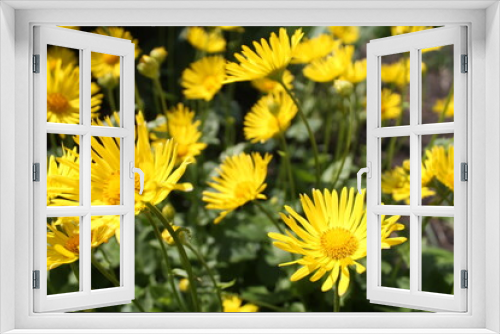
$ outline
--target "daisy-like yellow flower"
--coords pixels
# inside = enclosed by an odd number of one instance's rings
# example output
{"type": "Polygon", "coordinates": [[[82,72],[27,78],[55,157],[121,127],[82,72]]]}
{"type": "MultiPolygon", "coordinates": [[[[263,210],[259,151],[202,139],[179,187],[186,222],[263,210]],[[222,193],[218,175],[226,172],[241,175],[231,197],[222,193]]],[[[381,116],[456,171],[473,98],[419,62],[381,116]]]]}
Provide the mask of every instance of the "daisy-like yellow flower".
{"type": "MultiPolygon", "coordinates": [[[[206,143],[199,142],[202,135],[198,128],[202,123],[198,120],[194,120],[195,113],[181,103],[180,103],[167,112],[167,122],[165,122],[165,117],[162,115],[157,117],[157,123],[161,123],[152,130],[161,133],[167,133],[174,141],[177,145],[177,150],[176,163],[182,163],[183,161],[190,160],[197,156],[207,147],[206,143]]],[[[150,137],[154,139],[155,144],[159,142],[165,142],[167,139],[158,139],[155,134],[152,133],[150,137]]]]}
{"type": "Polygon", "coordinates": [[[331,53],[340,46],[341,42],[340,40],[334,40],[331,35],[322,34],[318,36],[310,39],[304,40],[297,45],[293,54],[293,58],[291,62],[295,64],[303,64],[310,63],[311,61],[325,57],[331,53]]]}
{"type": "Polygon", "coordinates": [[[331,56],[313,61],[303,69],[304,75],[311,80],[318,82],[332,82],[345,73],[346,69],[350,66],[352,57],[354,52],[354,47],[350,45],[349,46],[341,47],[331,56]]]}
{"type": "MultiPolygon", "coordinates": [[[[47,234],[47,271],[54,269],[64,264],[73,263],[79,259],[80,251],[79,244],[80,240],[79,227],[79,217],[65,217],[62,222],[60,218],[56,223],[47,224],[48,231],[47,234]]],[[[94,218],[91,223],[91,248],[95,248],[104,243],[108,242],[115,232],[114,228],[104,224],[94,225],[94,218]]]]}
{"type": "Polygon", "coordinates": [[[367,63],[366,59],[362,59],[364,60],[358,60],[354,62],[351,62],[345,69],[344,73],[341,77],[340,79],[343,80],[348,81],[354,84],[359,83],[365,80],[366,79],[367,71],[367,63]]]}
{"type": "Polygon", "coordinates": [[[355,26],[330,26],[329,29],[332,34],[337,38],[341,40],[345,44],[352,44],[356,42],[359,38],[359,27],[355,26]]]}
{"type": "MultiPolygon", "coordinates": [[[[336,190],[330,191],[326,189],[322,192],[318,190],[313,190],[312,199],[306,195],[301,195],[300,200],[305,216],[301,216],[292,207],[284,206],[289,215],[281,213],[281,218],[295,235],[289,232],[285,235],[271,232],[267,235],[274,240],[273,244],[280,249],[295,254],[302,255],[300,259],[279,265],[284,266],[298,264],[302,266],[289,278],[292,282],[297,281],[311,274],[310,281],[315,282],[326,276],[321,288],[322,291],[330,291],[340,276],[338,293],[341,297],[347,290],[350,280],[349,266],[355,266],[357,273],[362,273],[367,269],[358,261],[366,257],[367,246],[366,242],[367,236],[366,211],[364,204],[365,192],[358,194],[353,187],[349,191],[344,187],[339,197],[336,190]]],[[[396,225],[399,217],[390,219],[383,218],[382,225],[382,248],[386,248],[403,243],[407,238],[390,238],[391,232],[403,229],[402,224],[396,225]]]]}
{"type": "MultiPolygon", "coordinates": [[[[432,109],[432,111],[439,115],[441,115],[443,112],[445,108],[447,98],[442,98],[444,99],[437,99],[432,109]]],[[[452,118],[454,115],[454,96],[452,95],[448,105],[444,116],[448,118],[452,118]]]]}
{"type": "MultiPolygon", "coordinates": [[[[259,90],[261,92],[266,94],[276,92],[285,91],[282,85],[275,81],[267,78],[262,78],[251,81],[252,86],[259,90]]],[[[287,88],[291,90],[293,87],[292,83],[295,78],[289,70],[285,70],[283,77],[283,82],[287,88]]]]}
{"type": "Polygon", "coordinates": [[[278,82],[282,80],[285,70],[292,60],[296,48],[303,36],[302,29],[297,29],[290,39],[285,28],[279,28],[279,36],[272,32],[268,42],[263,37],[259,43],[254,40],[253,44],[255,51],[251,50],[248,46],[242,45],[242,52],[234,55],[239,63],[229,62],[226,67],[227,75],[225,83],[241,81],[250,81],[265,78],[271,79],[278,82]]]}
{"type": "Polygon", "coordinates": [[[47,53],[47,67],[48,71],[53,71],[59,59],[61,60],[61,66],[64,67],[67,65],[77,65],[78,57],[77,59],[77,54],[75,50],[63,47],[55,46],[49,46],[47,53]]]}
{"type": "MultiPolygon", "coordinates": [[[[47,121],[56,123],[79,124],[80,120],[79,111],[80,107],[79,92],[80,94],[79,83],[79,68],[69,64],[65,66],[62,65],[62,59],[58,59],[53,68],[47,72],[47,121]]],[[[103,95],[99,93],[100,87],[93,82],[91,85],[91,116],[96,118],[102,102],[103,95]]]]}
{"type": "MultiPolygon", "coordinates": [[[[400,87],[402,87],[409,84],[410,80],[410,62],[409,58],[401,58],[400,60],[391,64],[382,64],[381,71],[381,80],[386,83],[393,83],[400,87]]],[[[422,71],[425,72],[426,70],[426,65],[422,61],[421,66],[422,71]]]]}
{"type": "Polygon", "coordinates": [[[208,31],[201,27],[189,27],[187,30],[187,41],[194,47],[199,50],[209,53],[215,53],[224,52],[226,48],[226,42],[219,29],[212,29],[208,31]]]}
{"type": "Polygon", "coordinates": [[[79,178],[79,155],[77,151],[77,147],[70,149],[63,147],[63,156],[59,158],[50,155],[47,167],[47,206],[79,206],[79,189],[80,185],[79,178]]]}
{"type": "Polygon", "coordinates": [[[381,96],[381,119],[383,120],[394,119],[398,118],[402,111],[402,102],[401,95],[396,93],[392,93],[391,89],[383,88],[381,96]]]}
{"type": "MultiPolygon", "coordinates": [[[[383,193],[392,195],[393,200],[397,202],[403,201],[408,205],[410,202],[410,164],[409,160],[405,160],[401,166],[397,166],[392,170],[384,172],[382,176],[382,184],[381,188],[383,193]]],[[[421,182],[422,186],[421,193],[422,198],[429,197],[435,195],[435,191],[427,187],[427,186],[434,176],[433,170],[429,169],[426,162],[421,165],[421,171],[422,177],[421,182]]]]}
{"type": "Polygon", "coordinates": [[[208,182],[208,185],[216,191],[203,191],[203,201],[207,202],[206,209],[223,210],[214,221],[215,224],[219,223],[227,214],[250,201],[268,198],[262,193],[267,185],[265,181],[267,174],[267,167],[273,156],[267,153],[263,158],[259,153],[253,153],[251,154],[241,153],[235,156],[226,157],[221,166],[217,169],[218,175],[212,178],[213,182],[208,182]]]}
{"type": "Polygon", "coordinates": [[[184,89],[183,93],[187,99],[202,99],[206,101],[212,100],[215,95],[222,87],[225,76],[225,69],[226,63],[223,57],[219,56],[213,56],[211,57],[205,57],[191,64],[189,68],[185,69],[182,74],[182,79],[181,84],[184,89]]]}
{"type": "MultiPolygon", "coordinates": [[[[120,57],[115,55],[92,52],[91,55],[91,71],[93,76],[98,79],[100,83],[105,83],[105,86],[113,86],[117,84],[120,76],[120,57]]],[[[138,45],[137,39],[134,39],[131,33],[120,27],[98,27],[93,33],[130,40],[135,44],[135,58],[137,58],[141,51],[138,45]]]]}
{"type": "Polygon", "coordinates": [[[455,146],[451,145],[446,148],[443,146],[434,146],[430,151],[426,150],[427,163],[425,167],[429,168],[436,177],[438,181],[442,183],[452,191],[454,191],[454,147],[455,146]]]}
{"type": "MultiPolygon", "coordinates": [[[[175,169],[177,146],[172,139],[158,143],[152,148],[149,141],[149,132],[141,111],[136,117],[137,132],[137,139],[135,153],[135,165],[145,173],[143,195],[139,194],[140,184],[138,175],[135,176],[135,213],[139,214],[144,208],[146,202],[156,205],[165,199],[172,190],[191,191],[193,187],[190,183],[178,183],[190,161],[184,161],[175,169]]],[[[111,137],[99,137],[99,140],[93,137],[91,141],[92,152],[91,181],[91,196],[93,205],[120,205],[120,142],[111,137]]],[[[106,117],[105,122],[107,126],[112,126],[111,118],[106,117]]],[[[116,112],[113,117],[119,122],[119,116],[116,112]]],[[[96,124],[100,126],[105,124],[97,119],[96,124]]],[[[74,140],[79,141],[78,136],[74,140]]]]}
{"type": "Polygon", "coordinates": [[[225,31],[232,31],[240,33],[242,33],[246,30],[243,27],[239,26],[219,26],[217,27],[225,31]]]}
{"type": "Polygon", "coordinates": [[[252,107],[251,111],[246,114],[244,122],[244,130],[245,138],[253,143],[263,143],[288,129],[292,120],[295,116],[298,110],[290,96],[283,92],[279,92],[266,95],[263,97],[252,107]]]}
{"type": "Polygon", "coordinates": [[[258,312],[259,308],[256,305],[249,303],[242,305],[243,302],[239,297],[235,296],[230,296],[232,297],[228,297],[224,298],[223,303],[223,312],[258,312]]]}

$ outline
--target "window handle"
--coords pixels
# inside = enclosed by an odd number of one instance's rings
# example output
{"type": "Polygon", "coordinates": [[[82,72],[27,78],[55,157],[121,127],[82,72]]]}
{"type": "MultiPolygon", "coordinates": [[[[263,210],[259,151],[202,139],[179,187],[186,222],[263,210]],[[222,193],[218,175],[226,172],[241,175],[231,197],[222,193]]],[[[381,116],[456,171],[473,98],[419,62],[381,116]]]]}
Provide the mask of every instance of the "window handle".
{"type": "Polygon", "coordinates": [[[368,167],[362,168],[360,169],[357,174],[357,185],[358,193],[360,194],[362,193],[361,188],[361,180],[362,174],[367,173],[367,178],[371,178],[371,162],[367,162],[368,167]]]}
{"type": "Polygon", "coordinates": [[[144,173],[141,169],[137,168],[134,167],[134,162],[130,162],[129,165],[130,177],[131,179],[135,179],[135,173],[138,173],[140,177],[140,189],[139,194],[141,194],[143,193],[144,185],[144,173]]]}

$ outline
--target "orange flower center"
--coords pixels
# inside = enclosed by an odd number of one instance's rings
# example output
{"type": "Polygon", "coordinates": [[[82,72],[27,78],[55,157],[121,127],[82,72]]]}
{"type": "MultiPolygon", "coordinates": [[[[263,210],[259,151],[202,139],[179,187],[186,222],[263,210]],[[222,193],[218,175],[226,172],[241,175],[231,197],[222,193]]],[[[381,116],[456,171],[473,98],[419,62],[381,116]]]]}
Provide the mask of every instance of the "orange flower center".
{"type": "Polygon", "coordinates": [[[102,57],[104,62],[109,65],[114,65],[118,63],[120,58],[119,56],[107,54],[103,54],[103,56],[102,57]]]}
{"type": "Polygon", "coordinates": [[[62,113],[66,111],[69,105],[69,103],[65,96],[59,93],[52,93],[47,95],[47,109],[50,111],[57,113],[62,113]]]}
{"type": "Polygon", "coordinates": [[[329,230],[323,233],[320,238],[320,242],[322,251],[330,258],[335,260],[339,260],[344,259],[351,256],[355,253],[358,248],[358,240],[350,231],[343,228],[338,228],[338,227],[329,230]]]}
{"type": "Polygon", "coordinates": [[[74,236],[69,237],[64,246],[66,249],[76,254],[80,253],[79,252],[79,234],[72,235],[74,236]]]}
{"type": "Polygon", "coordinates": [[[103,192],[103,196],[106,201],[109,205],[119,205],[120,203],[120,171],[116,171],[111,174],[111,175],[108,181],[108,182],[104,187],[103,192]]]}

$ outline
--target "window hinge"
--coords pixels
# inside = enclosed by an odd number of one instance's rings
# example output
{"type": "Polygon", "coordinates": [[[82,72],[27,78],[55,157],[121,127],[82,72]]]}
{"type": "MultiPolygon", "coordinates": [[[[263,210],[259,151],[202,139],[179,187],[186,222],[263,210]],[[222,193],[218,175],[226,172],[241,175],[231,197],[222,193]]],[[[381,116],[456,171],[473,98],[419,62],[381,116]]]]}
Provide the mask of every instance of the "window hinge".
{"type": "Polygon", "coordinates": [[[461,163],[461,181],[468,181],[468,164],[466,163],[461,163]]]}
{"type": "Polygon", "coordinates": [[[40,55],[38,54],[34,54],[33,57],[33,73],[40,73],[40,55]]]}
{"type": "Polygon", "coordinates": [[[34,270],[33,273],[32,281],[33,281],[32,285],[33,289],[40,289],[40,271],[38,270],[34,270]]]}
{"type": "Polygon", "coordinates": [[[467,289],[468,287],[468,271],[466,270],[461,270],[461,288],[463,289],[467,289]]]}
{"type": "Polygon", "coordinates": [[[40,165],[39,163],[35,163],[33,164],[32,175],[32,180],[35,182],[39,182],[40,180],[40,165]]]}
{"type": "Polygon", "coordinates": [[[462,55],[461,56],[461,73],[468,73],[468,56],[464,54],[462,55]]]}

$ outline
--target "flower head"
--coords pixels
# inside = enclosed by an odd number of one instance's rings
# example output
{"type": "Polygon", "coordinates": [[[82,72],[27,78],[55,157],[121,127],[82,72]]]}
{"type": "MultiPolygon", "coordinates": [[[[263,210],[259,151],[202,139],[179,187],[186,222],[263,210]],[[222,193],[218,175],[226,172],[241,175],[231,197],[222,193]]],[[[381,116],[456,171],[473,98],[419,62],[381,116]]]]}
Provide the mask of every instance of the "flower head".
{"type": "MultiPolygon", "coordinates": [[[[52,69],[47,71],[47,121],[57,123],[80,124],[80,90],[79,86],[80,80],[80,75],[79,68],[71,64],[63,65],[63,59],[58,59],[52,69]]],[[[95,83],[91,83],[91,117],[96,117],[102,103],[103,95],[99,93],[99,88],[95,83]]]]}
{"type": "Polygon", "coordinates": [[[154,58],[148,55],[142,55],[137,66],[137,70],[143,75],[146,77],[154,80],[160,77],[160,71],[159,62],[154,58]]]}
{"type": "Polygon", "coordinates": [[[351,60],[354,52],[354,46],[346,46],[340,48],[332,55],[325,58],[315,60],[305,67],[303,71],[304,75],[311,80],[318,82],[331,82],[345,73],[346,69],[351,64],[351,60]]]}
{"type": "Polygon", "coordinates": [[[204,28],[198,27],[189,27],[187,30],[187,39],[190,44],[197,49],[209,53],[217,53],[225,51],[226,47],[226,42],[219,29],[212,29],[207,32],[204,28]]]}
{"type": "Polygon", "coordinates": [[[265,181],[267,174],[267,167],[273,155],[267,154],[263,157],[258,153],[247,154],[241,152],[239,155],[226,157],[221,166],[217,169],[218,175],[212,178],[213,181],[207,184],[216,191],[203,191],[203,201],[207,202],[206,209],[223,210],[215,220],[214,223],[217,224],[229,213],[250,201],[268,198],[262,193],[267,185],[265,181]]]}
{"type": "Polygon", "coordinates": [[[77,65],[77,59],[75,51],[71,49],[57,46],[51,46],[47,51],[47,68],[49,71],[54,69],[59,59],[62,63],[61,66],[64,67],[67,65],[73,65],[73,66],[77,65]]]}
{"type": "MultiPolygon", "coordinates": [[[[251,81],[252,86],[259,90],[261,92],[266,94],[274,92],[279,92],[284,90],[283,86],[279,83],[275,81],[268,78],[262,78],[251,81]]],[[[286,87],[291,90],[293,87],[292,83],[295,78],[289,70],[285,70],[282,80],[286,87]]]]}
{"type": "Polygon", "coordinates": [[[452,95],[447,106],[446,107],[446,102],[447,98],[440,99],[436,100],[436,101],[432,109],[432,111],[439,115],[441,115],[444,111],[445,113],[444,116],[448,118],[452,118],[454,115],[454,96],[452,95]],[[445,108],[445,107],[447,108],[445,112],[445,108]]]}
{"type": "Polygon", "coordinates": [[[389,89],[383,87],[381,97],[381,119],[384,120],[390,119],[394,119],[398,118],[402,111],[402,104],[401,95],[396,93],[392,93],[389,89]]]}
{"type": "MultiPolygon", "coordinates": [[[[306,195],[301,195],[300,199],[305,216],[301,216],[292,207],[284,206],[289,215],[281,213],[281,217],[285,223],[291,230],[285,235],[271,232],[267,235],[274,240],[273,244],[282,250],[303,256],[299,259],[291,262],[279,264],[283,266],[298,264],[302,266],[291,276],[290,281],[297,281],[311,274],[310,280],[314,282],[326,276],[321,288],[322,291],[330,291],[340,276],[338,295],[343,295],[347,290],[350,280],[349,266],[355,266],[357,273],[363,273],[366,269],[359,261],[366,256],[367,244],[366,210],[364,206],[364,194],[356,194],[354,188],[344,188],[339,196],[336,190],[330,191],[326,189],[322,192],[318,190],[313,190],[312,199],[306,195]]],[[[406,238],[391,238],[389,232],[403,229],[401,225],[394,226],[399,217],[388,220],[382,219],[382,248],[388,248],[406,241],[406,238]]]]}
{"type": "Polygon", "coordinates": [[[427,159],[425,164],[427,169],[428,169],[435,175],[438,180],[452,191],[454,191],[454,146],[450,144],[447,148],[443,146],[435,146],[430,150],[426,150],[425,154],[427,159]]]}
{"type": "Polygon", "coordinates": [[[301,63],[302,64],[310,63],[311,61],[325,57],[331,53],[340,46],[340,40],[334,40],[331,35],[322,34],[318,36],[307,40],[304,40],[296,46],[293,56],[292,63],[297,64],[301,63]]]}
{"type": "MultiPolygon", "coordinates": [[[[157,120],[160,124],[153,129],[155,131],[160,133],[168,131],[168,134],[177,145],[177,150],[176,163],[180,163],[187,160],[191,161],[195,157],[199,155],[207,146],[207,144],[199,141],[202,135],[198,128],[202,123],[198,120],[194,120],[195,113],[181,103],[180,103],[167,112],[167,120],[165,123],[165,116],[158,116],[157,120]]],[[[158,139],[152,132],[151,137],[155,139],[154,143],[165,142],[167,139],[158,139]]]]}
{"type": "Polygon", "coordinates": [[[48,162],[47,169],[47,206],[79,206],[79,190],[80,186],[79,177],[79,155],[76,147],[70,149],[63,147],[63,156],[58,158],[51,155],[48,162]]]}
{"type": "Polygon", "coordinates": [[[241,81],[250,81],[264,78],[268,78],[277,81],[281,81],[285,70],[292,60],[296,48],[303,36],[302,29],[297,29],[290,39],[285,28],[280,28],[278,37],[273,31],[268,41],[262,38],[260,43],[254,41],[253,44],[255,51],[251,50],[248,46],[242,45],[242,52],[234,55],[239,63],[229,62],[226,67],[227,74],[226,83],[241,81]]]}
{"type": "Polygon", "coordinates": [[[356,42],[359,38],[359,27],[355,26],[330,26],[329,29],[330,31],[335,37],[340,39],[345,44],[352,44],[356,42]]]}
{"type": "MultiPolygon", "coordinates": [[[[390,64],[382,64],[381,71],[381,80],[385,83],[395,83],[398,87],[402,87],[409,84],[410,80],[410,62],[409,58],[402,58],[398,61],[390,64]]],[[[426,70],[426,65],[422,61],[421,66],[422,71],[425,72],[426,70]]]]}
{"type": "Polygon", "coordinates": [[[367,71],[367,64],[366,59],[362,59],[364,60],[358,60],[354,62],[349,63],[345,69],[344,73],[341,77],[341,79],[348,81],[352,83],[358,83],[363,81],[366,79],[367,71]]]}
{"type": "Polygon", "coordinates": [[[182,74],[182,80],[181,84],[185,90],[183,92],[187,99],[203,99],[206,101],[212,100],[215,95],[222,87],[225,76],[225,66],[226,66],[224,58],[220,56],[213,56],[211,57],[205,57],[191,64],[189,68],[185,69],[182,74]]]}
{"type": "Polygon", "coordinates": [[[233,297],[228,297],[224,298],[223,303],[223,312],[258,312],[259,308],[256,305],[249,303],[242,305],[243,302],[239,297],[235,296],[231,296],[233,297]]]}
{"type": "Polygon", "coordinates": [[[292,120],[298,111],[296,106],[288,94],[281,92],[269,94],[261,98],[252,108],[250,112],[246,114],[244,122],[244,128],[245,138],[253,143],[260,142],[262,143],[285,131],[289,127],[292,120]]]}

